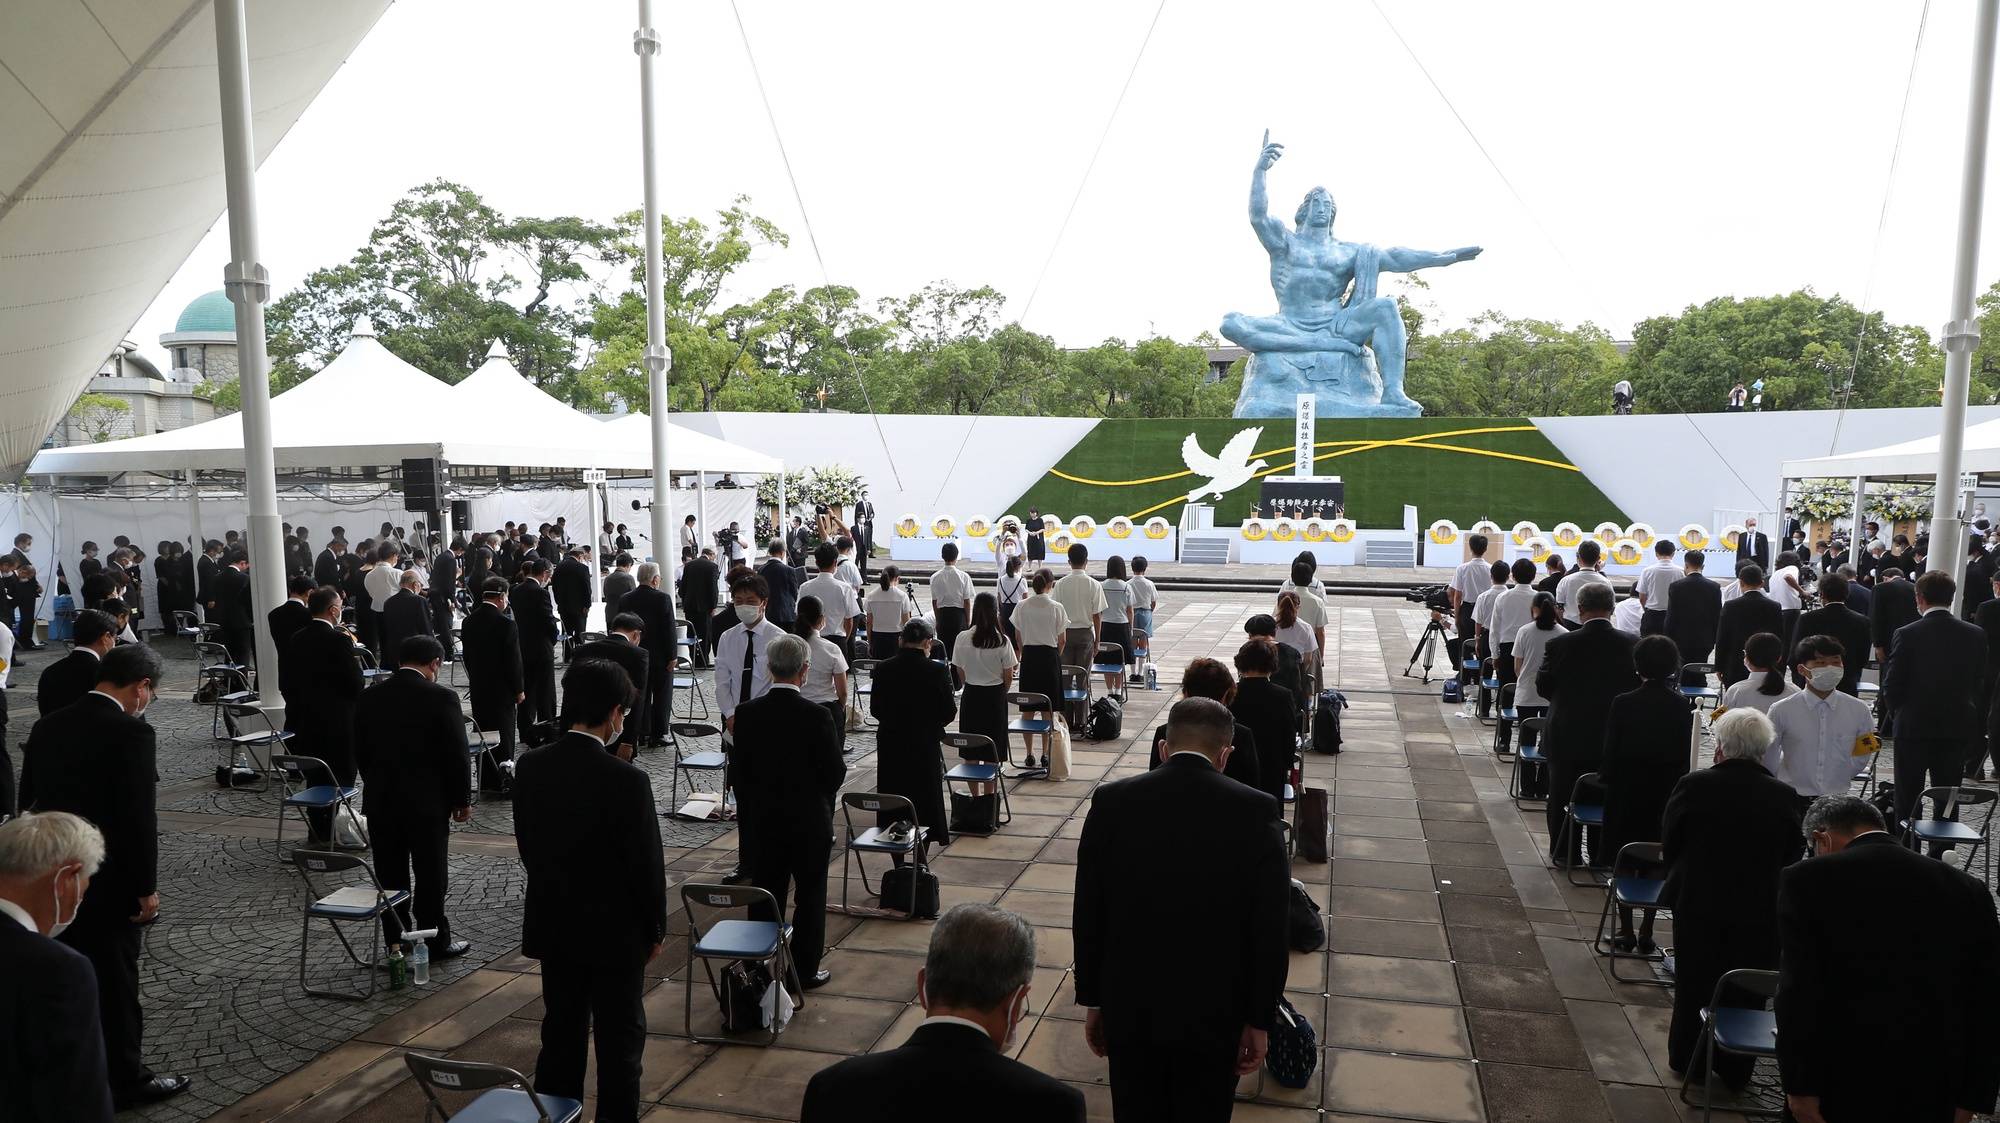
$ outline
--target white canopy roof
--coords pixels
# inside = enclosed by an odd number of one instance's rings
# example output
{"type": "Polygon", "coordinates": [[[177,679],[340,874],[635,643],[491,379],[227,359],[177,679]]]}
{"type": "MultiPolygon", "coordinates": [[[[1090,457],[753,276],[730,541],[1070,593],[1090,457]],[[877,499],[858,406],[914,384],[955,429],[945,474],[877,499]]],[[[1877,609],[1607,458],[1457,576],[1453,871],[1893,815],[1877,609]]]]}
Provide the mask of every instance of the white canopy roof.
{"type": "MultiPolygon", "coordinates": [[[[1889,479],[1902,477],[1935,478],[1938,465],[1940,436],[1935,435],[1863,451],[1783,462],[1782,475],[1786,479],[1867,477],[1874,479],[1889,479]]],[[[1968,426],[1964,431],[1961,473],[2000,476],[2000,419],[1968,426]]]]}
{"type": "MultiPolygon", "coordinates": [[[[389,467],[411,457],[440,457],[453,464],[564,469],[595,468],[648,472],[652,466],[649,432],[643,427],[612,428],[583,415],[526,383],[500,349],[459,387],[448,386],[388,351],[365,320],[357,323],[349,345],[321,371],[271,400],[271,418],[277,467],[286,469],[389,467]]],[[[128,472],[177,472],[191,469],[243,470],[242,416],[233,414],[194,426],[125,440],[44,450],[35,456],[29,474],[102,476],[128,472]]],[[[667,445],[672,469],[764,473],[782,470],[781,460],[675,426],[667,445]]]]}
{"type": "MultiPolygon", "coordinates": [[[[42,440],[223,211],[224,199],[212,6],[204,0],[100,3],[87,0],[7,0],[0,4],[0,469],[9,477],[34,454],[42,440]]],[[[387,7],[390,0],[251,0],[247,18],[256,159],[267,157],[387,7]]]]}

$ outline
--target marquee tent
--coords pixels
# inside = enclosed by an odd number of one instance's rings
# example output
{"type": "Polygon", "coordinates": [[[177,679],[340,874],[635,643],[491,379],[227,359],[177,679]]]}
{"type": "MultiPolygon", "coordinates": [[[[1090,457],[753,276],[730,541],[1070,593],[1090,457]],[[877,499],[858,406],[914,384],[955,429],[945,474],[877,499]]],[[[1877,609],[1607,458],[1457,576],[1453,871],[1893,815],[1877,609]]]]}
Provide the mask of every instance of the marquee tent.
{"type": "MultiPolygon", "coordinates": [[[[1785,461],[1781,469],[1784,480],[1823,478],[1883,480],[1934,480],[1938,466],[1940,437],[1936,435],[1851,453],[1785,461]]],[[[2000,419],[1969,426],[1964,430],[1961,470],[1962,474],[2000,475],[2000,419]]]]}

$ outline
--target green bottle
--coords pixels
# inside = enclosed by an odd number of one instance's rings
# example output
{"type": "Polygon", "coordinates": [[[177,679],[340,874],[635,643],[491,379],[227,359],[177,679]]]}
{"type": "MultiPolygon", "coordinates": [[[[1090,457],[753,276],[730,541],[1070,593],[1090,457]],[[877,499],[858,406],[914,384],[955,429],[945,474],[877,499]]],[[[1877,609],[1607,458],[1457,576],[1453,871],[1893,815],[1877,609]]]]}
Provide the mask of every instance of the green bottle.
{"type": "Polygon", "coordinates": [[[393,945],[387,962],[389,977],[389,989],[393,991],[404,989],[408,984],[408,963],[401,944],[393,945]]]}

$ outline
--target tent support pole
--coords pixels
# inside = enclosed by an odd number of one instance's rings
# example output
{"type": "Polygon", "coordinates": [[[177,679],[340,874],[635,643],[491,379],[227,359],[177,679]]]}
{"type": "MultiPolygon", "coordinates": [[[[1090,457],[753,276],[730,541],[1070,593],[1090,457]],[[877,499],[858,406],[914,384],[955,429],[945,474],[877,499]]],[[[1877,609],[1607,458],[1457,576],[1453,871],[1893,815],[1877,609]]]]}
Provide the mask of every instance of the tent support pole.
{"type": "Polygon", "coordinates": [[[1867,480],[1865,476],[1856,476],[1854,490],[1853,518],[1848,557],[1848,564],[1853,565],[1859,570],[1859,561],[1866,544],[1864,532],[1865,526],[1865,501],[1867,480]]]}
{"type": "Polygon", "coordinates": [[[787,543],[787,553],[789,561],[789,546],[787,522],[787,499],[785,474],[782,464],[778,474],[777,507],[777,517],[774,525],[775,537],[787,543]]]}
{"type": "MultiPolygon", "coordinates": [[[[243,425],[252,616],[256,650],[265,655],[265,670],[275,670],[276,660],[266,614],[285,599],[285,577],[277,502],[263,303],[269,298],[268,274],[260,259],[249,61],[243,0],[215,0],[214,8],[231,262],[225,267],[225,288],[234,307],[243,425]]],[[[266,689],[276,681],[272,676],[263,678],[266,689]]]]}
{"type": "MultiPolygon", "coordinates": [[[[708,510],[708,483],[706,470],[697,472],[698,508],[698,522],[696,542],[696,550],[699,555],[701,541],[712,541],[708,510]]],[[[726,572],[727,558],[719,558],[718,562],[726,572]]]]}
{"type": "Polygon", "coordinates": [[[652,23],[652,0],[639,0],[639,26],[633,37],[633,47],[639,58],[641,111],[647,341],[644,359],[647,368],[652,461],[652,504],[650,519],[655,556],[666,587],[672,588],[672,528],[670,524],[669,387],[667,375],[672,362],[666,339],[663,296],[662,229],[657,162],[657,106],[655,92],[655,67],[661,48],[660,38],[652,23]]]}
{"type": "Polygon", "coordinates": [[[1946,356],[1937,476],[1931,531],[1930,568],[1959,576],[1966,550],[1958,487],[1969,390],[1970,362],[1980,336],[1973,306],[1985,184],[1986,158],[1995,58],[1996,25],[2000,25],[2000,0],[1981,0],[1977,12],[1972,79],[1969,92],[1950,318],[1943,331],[1946,356]]]}
{"type": "MultiPolygon", "coordinates": [[[[204,543],[201,527],[201,512],[199,488],[199,469],[189,468],[187,474],[189,509],[189,547],[192,556],[199,557],[204,543]]],[[[206,611],[204,606],[196,602],[195,608],[198,618],[206,623],[206,611]]]]}

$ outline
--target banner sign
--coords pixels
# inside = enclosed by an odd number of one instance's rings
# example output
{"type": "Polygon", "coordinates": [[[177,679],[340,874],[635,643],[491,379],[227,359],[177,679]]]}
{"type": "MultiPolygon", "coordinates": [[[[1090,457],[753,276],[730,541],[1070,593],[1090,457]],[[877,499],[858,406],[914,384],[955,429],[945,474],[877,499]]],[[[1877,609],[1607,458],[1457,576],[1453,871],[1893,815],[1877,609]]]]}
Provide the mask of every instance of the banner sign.
{"type": "Polygon", "coordinates": [[[1260,499],[1254,511],[1257,517],[1302,519],[1315,517],[1330,519],[1344,516],[1345,507],[1344,485],[1340,477],[1310,477],[1303,479],[1272,476],[1261,479],[1260,499]]]}

